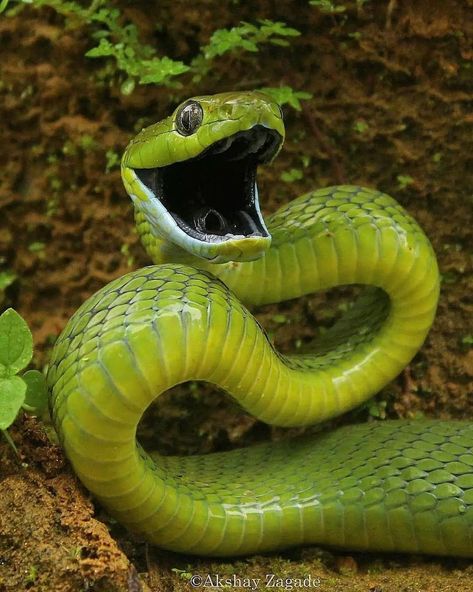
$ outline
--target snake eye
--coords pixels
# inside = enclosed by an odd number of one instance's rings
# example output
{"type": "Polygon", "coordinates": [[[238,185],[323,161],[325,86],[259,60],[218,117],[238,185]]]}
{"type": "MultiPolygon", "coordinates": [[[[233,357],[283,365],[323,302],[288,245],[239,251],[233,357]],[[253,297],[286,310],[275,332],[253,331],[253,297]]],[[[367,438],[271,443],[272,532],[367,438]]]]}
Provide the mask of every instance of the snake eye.
{"type": "Polygon", "coordinates": [[[193,134],[203,121],[203,110],[200,104],[196,101],[188,101],[180,108],[176,116],[176,127],[178,132],[182,135],[187,136],[193,134]]]}

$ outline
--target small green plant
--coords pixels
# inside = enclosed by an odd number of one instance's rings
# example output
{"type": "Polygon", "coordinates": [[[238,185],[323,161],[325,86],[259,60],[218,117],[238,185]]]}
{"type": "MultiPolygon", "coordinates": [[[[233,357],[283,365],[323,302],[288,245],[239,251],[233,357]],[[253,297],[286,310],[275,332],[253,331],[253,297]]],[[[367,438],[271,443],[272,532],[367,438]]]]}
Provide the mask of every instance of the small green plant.
{"type": "Polygon", "coordinates": [[[271,317],[271,320],[276,323],[281,324],[286,324],[290,321],[286,315],[282,314],[276,314],[271,317]]]}
{"type": "Polygon", "coordinates": [[[412,177],[408,175],[404,175],[400,174],[401,175],[397,175],[397,178],[399,189],[403,190],[414,183],[414,179],[412,177]]]}
{"type": "Polygon", "coordinates": [[[303,172],[301,169],[297,168],[292,168],[290,169],[282,172],[280,176],[281,180],[287,183],[292,183],[296,181],[301,180],[303,177],[303,172]]]}
{"type": "Polygon", "coordinates": [[[330,0],[310,0],[310,5],[318,8],[320,12],[327,14],[338,14],[342,13],[346,11],[346,7],[342,5],[338,5],[330,0]]]}
{"type": "Polygon", "coordinates": [[[0,291],[4,290],[12,284],[13,284],[16,279],[17,279],[17,276],[13,271],[8,270],[0,272],[0,291]]]}
{"type": "MultiPolygon", "coordinates": [[[[128,76],[121,85],[122,94],[130,94],[134,89],[136,84],[156,84],[178,89],[182,85],[175,78],[187,72],[192,73],[194,82],[203,78],[210,69],[212,60],[226,53],[240,51],[257,52],[260,44],[267,43],[284,46],[289,44],[283,37],[298,36],[299,32],[282,23],[263,19],[257,24],[242,22],[239,26],[228,29],[221,29],[214,31],[208,44],[202,47],[200,53],[189,64],[163,56],[157,56],[156,51],[153,47],[140,42],[138,30],[134,24],[121,25],[121,11],[109,8],[103,0],[98,6],[105,5],[95,12],[90,9],[88,14],[90,21],[101,24],[101,28],[94,36],[99,40],[99,44],[87,52],[86,56],[94,58],[114,57],[118,69],[128,76]]],[[[40,0],[48,3],[52,0],[40,0]]]]}
{"type": "Polygon", "coordinates": [[[93,150],[97,148],[98,145],[94,137],[89,134],[84,134],[82,135],[81,135],[78,142],[79,146],[84,152],[88,152],[93,150]]]}
{"type": "Polygon", "coordinates": [[[63,182],[60,178],[53,175],[50,175],[48,179],[50,187],[53,192],[57,192],[61,190],[63,186],[63,182]]]}
{"type": "Polygon", "coordinates": [[[259,46],[266,43],[281,46],[288,46],[289,42],[284,38],[299,36],[300,32],[293,28],[289,27],[284,23],[267,19],[263,19],[254,24],[242,21],[238,26],[227,29],[217,29],[212,35],[208,44],[202,47],[200,53],[192,60],[190,68],[193,74],[193,81],[198,82],[208,74],[214,59],[228,53],[238,54],[244,52],[250,52],[254,53],[259,51],[259,46]]]}
{"type": "MultiPolygon", "coordinates": [[[[290,44],[289,39],[300,35],[299,31],[287,25],[283,22],[261,19],[253,23],[243,21],[234,27],[215,30],[212,34],[208,43],[200,48],[196,56],[188,63],[158,55],[156,48],[142,42],[138,29],[134,23],[126,22],[122,13],[107,0],[92,0],[87,8],[72,0],[14,0],[18,7],[29,4],[36,8],[49,6],[65,17],[65,27],[87,27],[96,45],[86,52],[86,57],[105,59],[105,65],[99,74],[99,78],[117,81],[123,94],[128,95],[132,93],[137,85],[153,84],[178,89],[184,87],[179,78],[186,74],[194,83],[198,83],[209,74],[214,60],[228,53],[233,53],[236,57],[245,52],[255,53],[259,51],[259,47],[266,44],[285,47],[290,44]]],[[[294,90],[287,87],[264,89],[282,104],[287,104],[297,110],[301,108],[300,101],[312,97],[309,93],[294,90]]],[[[7,8],[8,0],[0,0],[0,7],[7,8]]]]}
{"type": "Polygon", "coordinates": [[[304,91],[297,91],[288,86],[282,86],[280,87],[264,87],[259,89],[270,96],[282,106],[287,104],[299,112],[302,108],[300,101],[311,99],[313,95],[304,91]]]}
{"type": "Polygon", "coordinates": [[[105,170],[108,174],[111,170],[119,167],[120,165],[121,158],[119,154],[115,151],[110,149],[109,151],[108,149],[105,155],[106,159],[106,166],[105,170]]]}
{"type": "Polygon", "coordinates": [[[462,336],[461,340],[460,340],[462,345],[466,347],[472,347],[473,345],[473,335],[469,335],[462,336]]]}
{"type": "Polygon", "coordinates": [[[363,36],[361,32],[357,31],[350,33],[348,33],[348,37],[357,41],[359,41],[362,37],[363,36]]]}
{"type": "Polygon", "coordinates": [[[35,255],[41,260],[44,260],[46,256],[45,247],[46,247],[45,243],[44,243],[40,241],[35,241],[28,245],[28,250],[35,255]]]}
{"type": "Polygon", "coordinates": [[[7,288],[15,282],[17,278],[17,276],[14,272],[9,270],[0,271],[0,306],[4,300],[5,296],[5,292],[7,288]]]}
{"type": "Polygon", "coordinates": [[[187,581],[189,581],[192,577],[192,572],[185,570],[184,570],[177,568],[171,568],[172,573],[173,572],[177,574],[180,579],[187,581]]]}
{"type": "Polygon", "coordinates": [[[387,401],[383,400],[372,399],[372,400],[367,402],[367,406],[368,412],[370,416],[379,419],[386,419],[386,413],[387,401]]]}
{"type": "Polygon", "coordinates": [[[32,584],[36,581],[38,574],[38,569],[36,565],[31,565],[26,578],[26,583],[28,584],[32,584]]]}
{"type": "Polygon", "coordinates": [[[45,409],[47,402],[47,389],[44,375],[36,370],[30,370],[20,375],[17,375],[28,366],[33,356],[33,338],[26,322],[17,312],[10,308],[5,311],[0,317],[0,429],[11,446],[16,449],[7,431],[16,418],[21,408],[32,413],[39,413],[45,409]]]}
{"type": "MultiPolygon", "coordinates": [[[[131,94],[135,87],[136,81],[140,84],[159,84],[170,87],[175,86],[172,79],[176,76],[188,71],[189,67],[182,62],[173,60],[166,56],[160,58],[153,56],[151,52],[146,50],[151,46],[144,45],[138,53],[133,47],[122,42],[116,43],[112,43],[109,39],[101,38],[98,47],[93,48],[86,53],[86,56],[94,58],[110,57],[114,57],[117,63],[117,67],[128,75],[128,77],[121,86],[122,93],[126,95],[131,94]]],[[[129,30],[136,31],[136,28],[132,25],[128,25],[129,30]]]]}
{"type": "Polygon", "coordinates": [[[358,134],[363,134],[368,131],[369,127],[368,123],[362,120],[358,120],[353,123],[353,128],[358,134]]]}
{"type": "Polygon", "coordinates": [[[35,253],[39,253],[45,250],[45,245],[43,242],[37,241],[36,242],[32,242],[28,247],[29,251],[35,253]]]}
{"type": "Polygon", "coordinates": [[[76,559],[80,559],[82,555],[83,547],[79,545],[70,548],[68,553],[71,558],[76,559]]]}
{"type": "MultiPolygon", "coordinates": [[[[132,23],[124,24],[121,11],[110,5],[109,0],[92,0],[89,6],[85,7],[75,1],[59,0],[17,0],[17,4],[29,4],[37,8],[49,6],[65,17],[67,28],[86,26],[92,29],[91,36],[99,43],[85,54],[89,57],[96,58],[111,57],[115,59],[118,70],[125,74],[125,78],[121,83],[122,94],[130,94],[134,89],[136,83],[143,84],[157,83],[167,86],[173,86],[172,78],[189,70],[188,66],[179,61],[173,60],[166,56],[162,57],[157,56],[154,47],[140,42],[138,28],[132,23]]],[[[0,7],[6,10],[9,0],[1,0],[0,7]]]]}
{"type": "Polygon", "coordinates": [[[214,32],[211,37],[208,45],[204,46],[201,51],[205,58],[209,60],[235,50],[240,49],[252,52],[258,52],[258,44],[268,43],[281,46],[287,46],[290,44],[284,37],[290,37],[299,36],[300,32],[293,28],[287,26],[285,23],[265,19],[259,21],[258,25],[242,21],[239,26],[228,29],[219,29],[214,32]]]}

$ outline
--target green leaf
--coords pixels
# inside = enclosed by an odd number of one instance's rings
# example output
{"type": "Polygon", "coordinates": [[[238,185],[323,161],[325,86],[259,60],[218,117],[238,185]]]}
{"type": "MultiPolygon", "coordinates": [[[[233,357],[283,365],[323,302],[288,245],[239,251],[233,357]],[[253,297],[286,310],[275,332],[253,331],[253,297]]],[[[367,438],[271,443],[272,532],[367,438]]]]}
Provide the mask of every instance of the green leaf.
{"type": "Polygon", "coordinates": [[[28,246],[29,251],[35,253],[39,253],[45,250],[45,244],[42,242],[37,241],[32,243],[28,246]]]}
{"type": "Polygon", "coordinates": [[[473,335],[465,335],[465,336],[461,338],[461,341],[462,345],[471,346],[473,346],[473,335]]]}
{"type": "Polygon", "coordinates": [[[261,26],[261,30],[269,33],[270,34],[286,36],[299,36],[300,32],[293,28],[287,26],[284,22],[276,21],[272,21],[268,19],[260,20],[261,26]]]}
{"type": "Polygon", "coordinates": [[[369,414],[373,417],[381,419],[386,419],[386,412],[387,402],[383,400],[377,401],[379,400],[370,400],[367,404],[369,414]]]}
{"type": "Polygon", "coordinates": [[[101,58],[99,57],[111,56],[115,55],[115,51],[113,45],[107,39],[101,38],[99,44],[99,45],[91,49],[85,53],[85,57],[101,58]]]}
{"type": "Polygon", "coordinates": [[[48,393],[45,376],[40,372],[36,370],[31,370],[23,374],[21,378],[26,384],[26,390],[24,402],[23,404],[31,408],[36,412],[41,412],[46,408],[48,400],[48,393]]]}
{"type": "Polygon", "coordinates": [[[3,291],[11,285],[17,278],[17,276],[13,271],[8,270],[0,272],[0,291],[3,291]]]}
{"type": "Polygon", "coordinates": [[[1,0],[0,3],[0,14],[5,11],[8,5],[9,1],[10,0],[1,0]]]}
{"type": "Polygon", "coordinates": [[[155,58],[151,60],[146,60],[142,62],[143,74],[140,75],[140,84],[161,83],[172,77],[183,73],[189,70],[189,67],[182,62],[173,60],[165,56],[162,58],[155,58]]]}
{"type": "Polygon", "coordinates": [[[397,179],[400,189],[404,189],[410,185],[414,184],[414,179],[409,175],[405,175],[399,174],[398,176],[397,174],[397,179]]]}
{"type": "Polygon", "coordinates": [[[301,180],[303,177],[303,172],[301,169],[295,168],[291,168],[290,170],[284,171],[281,173],[280,177],[284,182],[291,183],[295,181],[301,180]]]}
{"type": "Polygon", "coordinates": [[[310,0],[310,5],[315,6],[323,13],[332,14],[341,13],[346,11],[346,7],[342,5],[337,5],[329,0],[310,0]]]}
{"type": "Polygon", "coordinates": [[[13,423],[25,398],[26,384],[22,379],[16,376],[11,376],[13,377],[0,379],[0,429],[5,430],[13,423]]]}
{"type": "Polygon", "coordinates": [[[130,95],[133,91],[135,87],[135,81],[131,78],[127,78],[121,85],[120,90],[122,94],[126,96],[130,95]]]}
{"type": "Polygon", "coordinates": [[[27,366],[31,360],[33,353],[33,342],[32,335],[24,319],[13,309],[9,308],[0,316],[0,377],[12,376],[27,366]]]}
{"type": "Polygon", "coordinates": [[[285,23],[272,21],[267,19],[260,20],[258,25],[242,21],[239,26],[233,27],[230,29],[219,29],[213,32],[208,44],[201,49],[205,59],[210,60],[225,53],[241,49],[251,52],[255,52],[259,51],[258,44],[269,43],[278,45],[287,46],[288,42],[279,37],[292,37],[300,35],[300,32],[295,29],[286,26],[285,23]]]}
{"type": "Polygon", "coordinates": [[[353,127],[354,130],[359,133],[362,134],[368,131],[369,127],[369,124],[362,120],[358,120],[354,122],[353,127]]]}
{"type": "Polygon", "coordinates": [[[304,91],[297,91],[288,86],[282,86],[280,87],[268,87],[260,88],[259,90],[269,95],[277,102],[281,105],[288,104],[296,110],[300,112],[301,108],[300,100],[307,100],[312,98],[312,94],[304,91]]]}

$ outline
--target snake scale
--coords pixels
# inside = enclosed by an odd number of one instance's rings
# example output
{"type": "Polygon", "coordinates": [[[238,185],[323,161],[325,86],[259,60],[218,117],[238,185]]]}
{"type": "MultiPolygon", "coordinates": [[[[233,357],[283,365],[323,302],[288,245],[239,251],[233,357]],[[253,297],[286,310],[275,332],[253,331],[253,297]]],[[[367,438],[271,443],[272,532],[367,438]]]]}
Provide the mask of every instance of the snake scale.
{"type": "Polygon", "coordinates": [[[361,404],[389,382],[406,366],[421,346],[434,318],[440,288],[435,253],[420,227],[395,200],[379,191],[353,186],[334,186],[310,192],[291,202],[264,221],[260,212],[256,177],[257,165],[272,161],[283,143],[284,129],[280,107],[267,96],[254,90],[193,98],[180,105],[170,117],[141,131],[124,151],[121,176],[134,204],[137,229],[155,265],[131,272],[110,283],[86,301],[72,317],[54,346],[48,376],[53,420],[70,462],[83,483],[119,522],[159,547],[192,554],[221,556],[249,554],[303,544],[316,544],[355,550],[395,551],[473,557],[473,423],[431,420],[377,421],[322,431],[314,435],[227,452],[188,457],[150,456],[136,441],[136,429],[145,410],[163,391],[188,380],[208,381],[228,392],[246,411],[265,422],[279,426],[303,426],[328,420],[361,404]],[[275,303],[334,286],[362,284],[366,289],[342,318],[320,338],[311,354],[281,355],[244,305],[275,303]]]}

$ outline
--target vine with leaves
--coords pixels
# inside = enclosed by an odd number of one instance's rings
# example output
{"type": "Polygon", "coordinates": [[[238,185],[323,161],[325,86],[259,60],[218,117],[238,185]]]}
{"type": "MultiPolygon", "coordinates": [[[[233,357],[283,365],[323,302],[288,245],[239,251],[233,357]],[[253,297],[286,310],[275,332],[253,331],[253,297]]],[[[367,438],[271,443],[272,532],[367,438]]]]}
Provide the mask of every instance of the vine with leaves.
{"type": "MultiPolygon", "coordinates": [[[[156,85],[178,90],[183,87],[182,80],[184,75],[191,78],[192,82],[198,83],[205,79],[211,69],[214,60],[226,54],[238,55],[246,52],[257,53],[262,45],[285,47],[290,46],[290,39],[300,35],[299,31],[282,22],[268,19],[261,19],[254,23],[244,21],[233,27],[218,29],[213,32],[209,40],[188,63],[158,54],[156,48],[141,41],[139,30],[133,22],[127,22],[120,10],[108,0],[93,0],[87,8],[77,2],[68,0],[0,0],[0,12],[5,11],[15,14],[27,4],[35,8],[50,7],[66,19],[66,26],[74,28],[83,27],[87,29],[91,39],[96,44],[85,53],[86,57],[104,60],[104,66],[101,72],[101,77],[119,85],[121,92],[126,95],[131,94],[138,85],[156,85]]],[[[301,110],[301,101],[310,99],[312,95],[302,90],[297,90],[285,85],[262,89],[283,105],[286,104],[297,110],[301,110]]]]}

